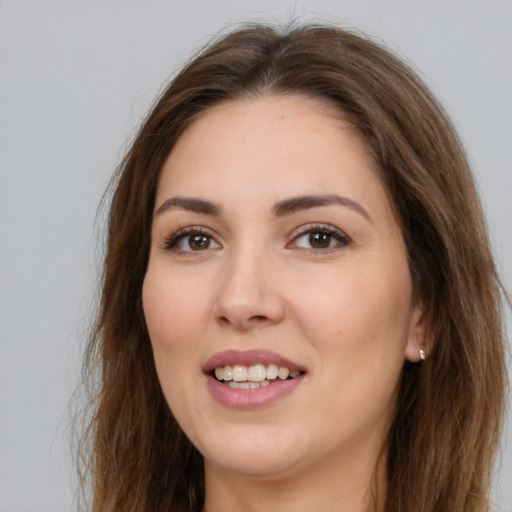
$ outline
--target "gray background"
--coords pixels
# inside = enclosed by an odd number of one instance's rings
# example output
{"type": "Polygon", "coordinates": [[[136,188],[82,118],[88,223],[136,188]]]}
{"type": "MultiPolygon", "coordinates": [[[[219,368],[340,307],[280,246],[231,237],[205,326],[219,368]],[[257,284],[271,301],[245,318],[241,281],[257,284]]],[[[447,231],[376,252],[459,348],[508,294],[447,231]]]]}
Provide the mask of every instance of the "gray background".
{"type": "MultiPolygon", "coordinates": [[[[468,149],[479,182],[505,284],[512,290],[512,235],[511,202],[512,176],[512,0],[401,0],[274,1],[262,0],[216,1],[98,0],[92,1],[0,0],[0,469],[0,512],[66,512],[74,509],[75,469],[71,458],[68,404],[79,375],[81,352],[89,324],[99,249],[98,233],[93,230],[98,202],[126,143],[163,82],[194,50],[212,35],[242,20],[325,20],[361,29],[381,39],[417,68],[451,114],[468,149]]],[[[495,486],[497,508],[512,512],[512,448],[508,442],[495,486]]]]}

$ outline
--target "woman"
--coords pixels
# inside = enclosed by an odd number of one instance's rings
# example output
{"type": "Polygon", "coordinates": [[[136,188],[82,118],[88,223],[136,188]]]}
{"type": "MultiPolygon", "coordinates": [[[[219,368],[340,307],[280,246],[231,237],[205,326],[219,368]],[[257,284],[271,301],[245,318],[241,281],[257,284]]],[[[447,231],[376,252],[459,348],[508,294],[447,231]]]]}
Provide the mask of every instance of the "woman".
{"type": "Polygon", "coordinates": [[[489,247],[484,219],[464,152],[449,120],[417,76],[387,51],[358,35],[335,28],[308,26],[282,33],[271,27],[251,26],[223,37],[202,52],[184,68],[161,95],[120,166],[111,205],[101,307],[86,364],[92,375],[101,367],[101,380],[89,429],[91,452],[87,467],[92,482],[94,511],[133,511],[302,510],[445,512],[487,510],[492,465],[502,422],[505,390],[504,337],[500,314],[501,288],[489,247]]]}

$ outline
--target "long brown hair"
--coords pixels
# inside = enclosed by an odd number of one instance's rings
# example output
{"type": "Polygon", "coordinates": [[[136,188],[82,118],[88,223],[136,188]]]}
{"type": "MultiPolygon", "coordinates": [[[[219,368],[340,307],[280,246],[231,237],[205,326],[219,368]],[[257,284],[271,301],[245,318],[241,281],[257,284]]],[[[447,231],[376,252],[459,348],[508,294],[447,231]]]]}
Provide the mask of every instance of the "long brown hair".
{"type": "Polygon", "coordinates": [[[416,299],[422,302],[428,316],[433,344],[429,358],[421,364],[404,363],[395,417],[386,446],[388,482],[386,512],[473,512],[487,510],[493,463],[503,418],[506,371],[504,359],[504,331],[501,321],[502,288],[495,269],[482,210],[463,148],[446,114],[418,77],[396,57],[369,39],[349,31],[323,26],[296,27],[285,31],[262,25],[245,27],[219,39],[194,58],[168,85],[142,126],[114,177],[98,319],[86,352],[85,371],[97,384],[90,401],[90,421],[84,439],[90,441],[82,475],[92,488],[92,511],[99,512],[201,511],[204,497],[203,459],[178,426],[165,401],[158,381],[142,309],[141,290],[148,260],[154,198],[161,166],[182,133],[202,112],[219,102],[268,94],[298,94],[327,101],[333,112],[344,116],[363,137],[374,158],[405,238],[416,299]]]}

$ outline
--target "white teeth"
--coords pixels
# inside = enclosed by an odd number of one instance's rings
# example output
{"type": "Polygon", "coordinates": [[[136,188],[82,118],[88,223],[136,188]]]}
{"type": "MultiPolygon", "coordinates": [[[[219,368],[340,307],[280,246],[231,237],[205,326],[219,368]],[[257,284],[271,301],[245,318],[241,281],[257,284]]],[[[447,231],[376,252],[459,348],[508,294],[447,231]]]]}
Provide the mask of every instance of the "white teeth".
{"type": "Polygon", "coordinates": [[[282,380],[283,380],[287,379],[290,374],[290,372],[288,368],[284,367],[280,367],[278,373],[279,378],[282,380]]]}
{"type": "Polygon", "coordinates": [[[250,385],[250,383],[248,382],[241,382],[232,381],[228,382],[228,384],[229,387],[235,389],[249,389],[250,385]]]}
{"type": "Polygon", "coordinates": [[[230,366],[225,366],[224,368],[220,367],[222,370],[222,377],[218,380],[231,381],[233,378],[232,371],[232,367],[230,366]]]}
{"type": "Polygon", "coordinates": [[[235,381],[231,381],[227,383],[228,387],[232,388],[233,389],[241,389],[243,388],[242,384],[234,382],[235,381]]]}
{"type": "Polygon", "coordinates": [[[250,381],[255,382],[259,382],[264,381],[267,375],[266,370],[263,364],[258,364],[256,365],[250,366],[247,373],[247,379],[250,381]]]}
{"type": "Polygon", "coordinates": [[[232,370],[233,380],[237,382],[242,382],[247,381],[247,377],[248,371],[246,366],[239,365],[235,365],[232,370]]]}
{"type": "Polygon", "coordinates": [[[265,380],[261,382],[240,382],[230,381],[226,383],[227,386],[233,389],[255,389],[260,387],[264,387],[269,386],[270,382],[266,380],[265,380]]]}
{"type": "Polygon", "coordinates": [[[276,379],[278,375],[279,367],[275,364],[269,364],[267,367],[266,371],[266,375],[267,379],[272,380],[276,379]]]}
{"type": "Polygon", "coordinates": [[[249,367],[242,365],[238,365],[230,366],[228,365],[215,368],[214,373],[216,380],[223,381],[231,387],[238,389],[249,389],[257,387],[269,385],[271,381],[278,379],[285,380],[289,378],[295,378],[300,376],[302,372],[298,371],[291,372],[287,367],[279,367],[275,364],[270,364],[266,366],[260,363],[249,367]],[[248,387],[245,385],[247,383],[258,385],[248,387]],[[243,383],[242,387],[237,385],[241,383],[243,383]],[[238,384],[236,385],[230,385],[234,383],[238,384]]]}

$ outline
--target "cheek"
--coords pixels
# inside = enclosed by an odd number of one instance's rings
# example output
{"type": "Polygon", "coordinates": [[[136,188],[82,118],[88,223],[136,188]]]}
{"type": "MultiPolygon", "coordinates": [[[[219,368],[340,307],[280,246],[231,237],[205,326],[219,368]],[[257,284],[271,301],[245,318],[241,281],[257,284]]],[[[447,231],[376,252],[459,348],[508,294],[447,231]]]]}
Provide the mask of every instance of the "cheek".
{"type": "Polygon", "coordinates": [[[324,353],[330,353],[334,357],[338,357],[340,365],[350,368],[361,368],[378,365],[386,358],[391,358],[398,364],[402,364],[409,329],[410,307],[410,286],[408,274],[398,275],[380,271],[368,272],[368,265],[365,272],[339,272],[339,275],[332,274],[329,278],[316,280],[313,286],[303,284],[302,290],[295,290],[294,295],[302,299],[295,301],[295,315],[310,342],[318,347],[324,353]],[[396,279],[389,279],[390,274],[396,279]]]}
{"type": "Polygon", "coordinates": [[[182,282],[171,273],[161,266],[156,264],[149,267],[144,280],[142,293],[144,314],[150,330],[152,329],[161,334],[167,334],[176,340],[181,340],[196,323],[192,319],[200,313],[202,293],[201,295],[193,280],[182,282]]]}
{"type": "Polygon", "coordinates": [[[160,272],[155,268],[150,267],[144,280],[142,297],[144,313],[152,345],[156,363],[159,365],[159,359],[163,357],[172,356],[167,363],[179,362],[187,353],[192,354],[194,350],[194,340],[198,339],[206,309],[203,295],[198,292],[192,281],[186,286],[167,276],[165,272],[160,272]]]}
{"type": "Polygon", "coordinates": [[[190,409],[186,396],[182,391],[182,386],[190,387],[197,382],[201,375],[201,369],[197,364],[197,342],[199,335],[201,323],[198,319],[201,310],[201,306],[194,286],[182,286],[169,276],[165,270],[154,266],[150,266],[144,280],[142,294],[143,308],[152,347],[156,370],[165,399],[176,417],[183,420],[183,412],[190,409]]]}

